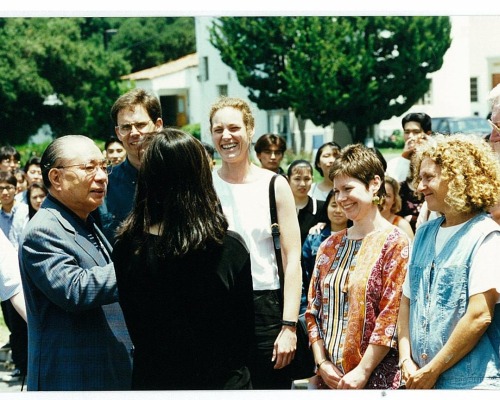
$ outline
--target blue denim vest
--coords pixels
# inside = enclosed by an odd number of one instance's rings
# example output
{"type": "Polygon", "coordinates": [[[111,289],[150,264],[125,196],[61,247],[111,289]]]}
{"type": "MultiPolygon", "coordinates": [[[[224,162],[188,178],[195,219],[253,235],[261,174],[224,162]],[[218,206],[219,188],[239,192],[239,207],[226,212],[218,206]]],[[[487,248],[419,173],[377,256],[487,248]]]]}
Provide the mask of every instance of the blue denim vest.
{"type": "MultiPolygon", "coordinates": [[[[410,265],[408,270],[410,283],[410,315],[409,320],[412,358],[421,367],[429,363],[446,343],[461,317],[465,314],[468,304],[468,282],[470,267],[475,253],[488,234],[496,230],[500,230],[498,225],[483,213],[470,220],[453,235],[439,254],[435,255],[435,241],[438,230],[443,221],[443,217],[430,221],[419,228],[415,237],[410,265]]],[[[487,331],[472,350],[456,364],[442,374],[434,387],[441,389],[500,388],[500,308],[498,303],[495,308],[495,316],[487,331]]]]}

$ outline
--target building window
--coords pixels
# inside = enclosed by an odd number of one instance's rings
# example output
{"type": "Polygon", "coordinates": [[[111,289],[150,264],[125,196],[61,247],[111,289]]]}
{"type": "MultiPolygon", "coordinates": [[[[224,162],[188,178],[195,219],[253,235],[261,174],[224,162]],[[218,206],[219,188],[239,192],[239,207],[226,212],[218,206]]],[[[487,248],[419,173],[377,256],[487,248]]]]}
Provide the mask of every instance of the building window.
{"type": "Polygon", "coordinates": [[[226,85],[218,85],[217,88],[218,88],[218,92],[219,96],[227,96],[228,94],[228,86],[226,85]]]}
{"type": "Polygon", "coordinates": [[[476,77],[471,77],[470,80],[470,101],[473,102],[478,102],[478,78],[476,77]]]}

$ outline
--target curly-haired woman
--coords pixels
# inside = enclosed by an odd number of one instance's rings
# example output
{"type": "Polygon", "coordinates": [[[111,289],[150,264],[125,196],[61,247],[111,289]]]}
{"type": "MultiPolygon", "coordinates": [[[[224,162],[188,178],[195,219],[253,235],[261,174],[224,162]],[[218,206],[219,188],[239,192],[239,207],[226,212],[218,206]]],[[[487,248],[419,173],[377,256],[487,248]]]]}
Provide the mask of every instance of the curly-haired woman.
{"type": "Polygon", "coordinates": [[[416,233],[411,260],[403,290],[398,325],[400,364],[407,388],[424,389],[436,388],[445,389],[500,389],[500,316],[500,275],[498,271],[498,260],[500,256],[500,228],[485,211],[495,204],[500,196],[500,167],[487,143],[478,137],[456,135],[439,137],[418,149],[415,160],[416,172],[414,183],[418,191],[423,194],[430,210],[438,212],[443,215],[420,226],[416,233]]]}

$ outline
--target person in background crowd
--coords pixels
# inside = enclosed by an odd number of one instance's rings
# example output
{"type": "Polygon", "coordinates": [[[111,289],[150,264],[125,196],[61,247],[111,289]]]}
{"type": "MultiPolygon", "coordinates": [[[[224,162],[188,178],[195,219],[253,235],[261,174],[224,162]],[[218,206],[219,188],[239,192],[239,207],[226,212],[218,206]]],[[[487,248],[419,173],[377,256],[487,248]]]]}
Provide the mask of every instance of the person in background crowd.
{"type": "Polygon", "coordinates": [[[387,175],[393,177],[400,185],[400,195],[402,202],[402,207],[398,214],[407,220],[411,226],[414,233],[415,231],[417,222],[424,200],[417,195],[416,190],[412,185],[412,165],[411,160],[413,155],[418,147],[429,139],[432,132],[432,124],[431,117],[424,113],[409,113],[403,117],[402,122],[405,144],[403,150],[402,155],[389,160],[387,168],[387,175]]]}
{"type": "Polygon", "coordinates": [[[500,199],[500,167],[491,149],[483,139],[472,135],[455,134],[450,136],[436,137],[436,141],[418,149],[415,160],[416,174],[414,181],[418,191],[424,195],[429,209],[439,212],[442,216],[428,222],[419,227],[416,233],[407,277],[404,286],[399,316],[398,329],[400,364],[407,389],[500,389],[500,275],[498,271],[498,260],[500,256],[500,231],[498,225],[485,212],[500,199]]]}
{"type": "Polygon", "coordinates": [[[414,233],[412,228],[408,221],[407,221],[402,217],[396,214],[401,210],[401,198],[399,194],[399,183],[393,178],[389,176],[385,176],[385,188],[386,194],[380,208],[381,215],[392,224],[402,229],[412,241],[414,237],[414,233]]]}
{"type": "Polygon", "coordinates": [[[48,192],[43,183],[39,182],[34,182],[28,187],[27,191],[29,214],[29,218],[30,220],[39,209],[43,201],[47,197],[48,192]]]}
{"type": "MultiPolygon", "coordinates": [[[[500,163],[500,83],[496,87],[491,90],[489,94],[488,99],[491,105],[492,109],[488,120],[492,128],[492,130],[489,136],[488,141],[500,163]]],[[[493,219],[498,223],[500,223],[500,199],[499,203],[491,208],[489,212],[493,219]]]]}
{"type": "Polygon", "coordinates": [[[16,196],[17,180],[15,176],[12,172],[8,172],[0,171],[0,228],[4,233],[16,249],[18,249],[22,232],[28,220],[28,208],[27,204],[22,203],[16,200],[16,196]]]}
{"type": "Polygon", "coordinates": [[[323,201],[325,200],[329,192],[332,190],[333,184],[329,177],[330,169],[333,163],[340,153],[341,146],[334,142],[326,142],[318,148],[315,158],[314,167],[322,177],[322,181],[313,183],[309,192],[310,197],[323,201]]]}
{"type": "Polygon", "coordinates": [[[0,171],[13,173],[20,165],[21,154],[13,147],[9,145],[0,147],[0,171]]]}
{"type": "Polygon", "coordinates": [[[41,163],[41,158],[37,156],[32,156],[26,163],[24,167],[24,171],[26,172],[28,179],[28,186],[34,182],[42,182],[41,163]]]}
{"type": "Polygon", "coordinates": [[[29,205],[28,197],[26,190],[32,183],[37,182],[42,182],[41,165],[40,166],[41,159],[37,156],[32,156],[26,163],[24,167],[24,171],[26,175],[27,179],[27,186],[22,191],[18,191],[18,193],[16,196],[16,200],[24,203],[29,205]]]}
{"type": "Polygon", "coordinates": [[[154,135],[147,136],[139,176],[137,194],[132,212],[119,231],[113,254],[121,305],[134,346],[134,355],[132,389],[142,390],[251,389],[250,373],[247,366],[253,326],[252,281],[249,253],[240,235],[226,230],[228,226],[212,183],[211,167],[205,150],[201,143],[191,135],[175,129],[167,128],[154,135]],[[168,176],[168,182],[158,178],[168,176]]]}
{"type": "Polygon", "coordinates": [[[381,216],[378,206],[385,193],[383,166],[375,153],[361,144],[346,146],[331,167],[330,178],[333,182],[333,189],[336,202],[352,222],[352,226],[331,235],[319,247],[308,293],[308,305],[305,315],[310,340],[317,368],[317,387],[336,389],[369,388],[386,389],[399,387],[401,378],[398,366],[397,338],[395,333],[402,288],[409,256],[409,239],[404,233],[381,216]]]}
{"type": "MultiPolygon", "coordinates": [[[[17,180],[14,174],[9,171],[0,171],[0,229],[5,236],[17,252],[23,231],[28,221],[28,206],[20,202],[15,199],[17,180]]],[[[1,298],[1,306],[5,322],[10,332],[9,338],[12,354],[12,359],[15,367],[11,374],[5,376],[3,380],[8,381],[13,381],[21,379],[26,375],[27,351],[27,329],[26,322],[15,309],[11,301],[6,298],[1,298]]]]}
{"type": "Polygon", "coordinates": [[[302,256],[301,261],[303,276],[303,289],[301,301],[300,315],[305,312],[307,305],[307,296],[310,282],[318,250],[321,243],[325,240],[333,233],[346,229],[349,221],[342,209],[337,203],[332,190],[328,195],[323,205],[323,209],[320,212],[320,216],[326,216],[327,221],[322,229],[316,233],[309,233],[304,242],[302,248],[302,256]]]}
{"type": "Polygon", "coordinates": [[[206,151],[208,157],[212,171],[216,164],[215,155],[215,148],[209,143],[202,142],[202,144],[206,151]]]}
{"type": "Polygon", "coordinates": [[[221,158],[222,166],[213,172],[214,185],[231,230],[238,232],[244,239],[250,251],[253,283],[255,318],[255,339],[251,350],[250,370],[254,389],[289,389],[291,385],[291,369],[287,368],[295,356],[297,339],[296,327],[300,302],[301,284],[300,249],[300,231],[292,192],[286,178],[278,176],[275,182],[276,205],[281,234],[280,239],[283,258],[284,286],[280,288],[280,281],[271,232],[269,185],[276,173],[257,166],[250,161],[251,140],[254,134],[254,118],[248,104],[243,99],[222,97],[211,106],[209,117],[213,143],[221,158]]]}
{"type": "Polygon", "coordinates": [[[17,312],[23,319],[25,321],[27,320],[25,300],[22,288],[18,257],[18,253],[4,234],[0,229],[0,298],[4,300],[9,300],[17,312]]]}
{"type": "Polygon", "coordinates": [[[16,192],[16,196],[25,191],[27,191],[26,190],[28,186],[28,182],[27,175],[24,170],[17,168],[14,172],[14,176],[16,177],[17,183],[16,192]]]}
{"type": "Polygon", "coordinates": [[[404,147],[401,155],[393,158],[388,162],[386,174],[394,178],[399,183],[406,181],[408,177],[411,178],[410,166],[412,157],[415,152],[417,145],[425,141],[427,136],[432,134],[432,121],[430,116],[424,113],[407,113],[402,119],[401,123],[402,123],[404,142],[404,147]]]}
{"type": "Polygon", "coordinates": [[[94,213],[103,232],[111,243],[114,242],[115,231],[131,210],[136,188],[138,170],[140,166],[140,148],[142,140],[145,134],[160,131],[163,126],[161,105],[158,98],[142,89],[134,89],[118,97],[111,109],[111,117],[115,125],[115,132],[117,137],[121,142],[126,152],[125,160],[113,168],[113,172],[110,176],[105,200],[98,209],[98,213],[94,213]]]}
{"type": "MultiPolygon", "coordinates": [[[[22,287],[18,261],[18,254],[14,247],[0,229],[0,299],[10,302],[14,311],[25,324],[27,319],[25,302],[22,287]]],[[[3,376],[2,379],[5,382],[14,382],[25,376],[26,370],[22,371],[18,368],[18,364],[13,360],[16,368],[10,373],[3,376]]],[[[10,340],[14,339],[11,334],[10,340]]],[[[13,342],[15,347],[15,342],[13,342]]]]}
{"type": "Polygon", "coordinates": [[[261,164],[262,168],[278,173],[282,175],[286,175],[280,165],[283,160],[286,149],[286,141],[280,136],[272,133],[268,133],[261,136],[256,142],[254,147],[256,155],[261,164]]]}
{"type": "Polygon", "coordinates": [[[104,149],[104,155],[108,160],[111,166],[115,166],[119,164],[125,160],[126,155],[126,151],[121,141],[116,136],[112,136],[105,142],[104,149]]]}
{"type": "Polygon", "coordinates": [[[20,266],[28,316],[28,365],[27,386],[30,391],[49,391],[126,390],[131,388],[132,345],[118,301],[118,292],[115,272],[111,259],[112,247],[89,215],[104,201],[108,179],[108,165],[97,145],[88,137],[77,135],[66,135],[52,141],[42,155],[42,175],[49,194],[26,227],[20,253],[20,266]]]}
{"type": "Polygon", "coordinates": [[[313,198],[308,195],[313,179],[313,169],[310,163],[305,160],[295,160],[290,165],[287,172],[288,179],[294,198],[299,224],[301,236],[301,244],[303,244],[311,228],[319,222],[321,217],[320,212],[323,208],[324,202],[313,198]]]}

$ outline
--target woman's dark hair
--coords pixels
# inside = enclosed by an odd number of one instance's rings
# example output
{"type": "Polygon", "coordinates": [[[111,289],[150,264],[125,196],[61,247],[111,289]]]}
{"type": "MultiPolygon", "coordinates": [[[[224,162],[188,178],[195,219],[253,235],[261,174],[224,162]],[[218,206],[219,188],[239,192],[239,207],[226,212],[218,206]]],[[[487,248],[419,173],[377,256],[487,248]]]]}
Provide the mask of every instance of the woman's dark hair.
{"type": "Polygon", "coordinates": [[[313,170],[312,166],[309,161],[302,159],[297,159],[299,160],[294,160],[289,166],[287,171],[287,175],[288,179],[290,179],[294,169],[298,166],[307,168],[311,171],[311,176],[313,176],[313,170]]]}
{"type": "Polygon", "coordinates": [[[315,158],[314,165],[315,168],[320,174],[323,178],[323,172],[319,165],[319,161],[321,156],[324,149],[324,148],[328,146],[338,150],[339,154],[341,150],[341,146],[335,142],[331,141],[323,144],[318,148],[315,158]]]}
{"type": "Polygon", "coordinates": [[[166,128],[157,133],[146,135],[144,143],[144,152],[139,173],[136,195],[132,211],[118,231],[117,239],[128,237],[137,243],[139,253],[146,243],[149,231],[152,226],[159,226],[159,240],[155,240],[154,249],[155,253],[162,257],[174,256],[181,257],[192,251],[202,250],[212,246],[222,244],[228,225],[213,184],[211,168],[205,149],[201,143],[190,134],[171,128],[166,128]]]}
{"type": "Polygon", "coordinates": [[[47,196],[48,192],[46,186],[41,182],[32,182],[29,186],[26,193],[29,212],[29,219],[30,219],[34,216],[37,211],[33,207],[31,203],[31,193],[34,188],[36,188],[40,189],[44,191],[47,196]]]}
{"type": "Polygon", "coordinates": [[[107,150],[110,145],[114,143],[118,143],[123,146],[122,142],[115,136],[109,136],[104,145],[104,150],[107,150]]]}

